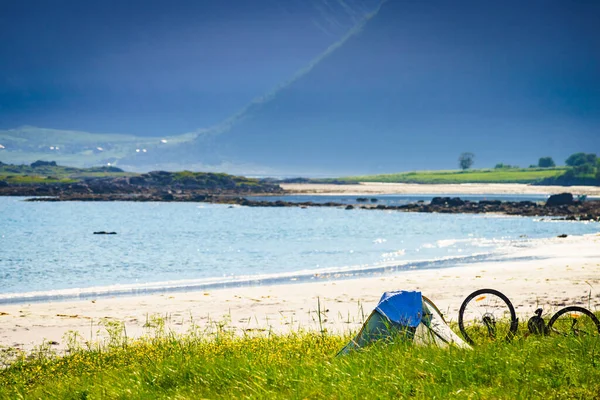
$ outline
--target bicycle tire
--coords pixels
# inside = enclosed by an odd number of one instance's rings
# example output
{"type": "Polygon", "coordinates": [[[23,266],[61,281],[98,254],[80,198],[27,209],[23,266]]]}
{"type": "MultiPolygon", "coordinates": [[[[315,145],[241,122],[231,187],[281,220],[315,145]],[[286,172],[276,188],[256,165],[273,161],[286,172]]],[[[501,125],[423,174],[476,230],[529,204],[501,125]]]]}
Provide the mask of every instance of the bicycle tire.
{"type": "Polygon", "coordinates": [[[555,329],[553,329],[556,322],[561,316],[567,313],[572,312],[580,312],[585,315],[589,317],[595,325],[596,331],[600,336],[600,320],[596,317],[594,313],[587,309],[579,306],[568,306],[558,311],[553,315],[548,324],[548,332],[558,331],[555,329]]]}
{"type": "MultiPolygon", "coordinates": [[[[510,323],[509,330],[506,335],[505,340],[511,340],[517,332],[518,326],[518,321],[514,307],[508,298],[502,293],[494,289],[479,289],[470,294],[463,302],[460,308],[458,321],[460,332],[468,343],[475,346],[477,344],[473,338],[468,334],[465,325],[464,312],[471,301],[483,295],[488,294],[496,296],[502,300],[507,307],[510,313],[510,323]]],[[[494,339],[491,336],[490,339],[494,339]]]]}

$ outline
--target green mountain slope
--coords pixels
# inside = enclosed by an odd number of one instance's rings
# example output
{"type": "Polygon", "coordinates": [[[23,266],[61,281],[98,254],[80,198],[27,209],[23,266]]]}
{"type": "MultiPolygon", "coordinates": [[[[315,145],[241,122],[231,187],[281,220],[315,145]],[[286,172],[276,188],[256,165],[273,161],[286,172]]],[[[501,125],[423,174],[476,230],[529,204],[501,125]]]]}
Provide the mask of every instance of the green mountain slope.
{"type": "Polygon", "coordinates": [[[167,152],[176,145],[191,141],[196,137],[197,133],[190,133],[176,136],[154,137],[145,137],[123,134],[98,134],[79,131],[71,131],[39,128],[28,126],[9,130],[0,130],[0,161],[7,163],[24,163],[28,164],[37,160],[56,161],[60,164],[78,167],[85,167],[103,165],[118,165],[121,159],[127,156],[139,159],[140,164],[144,164],[143,159],[154,152],[167,152]]]}

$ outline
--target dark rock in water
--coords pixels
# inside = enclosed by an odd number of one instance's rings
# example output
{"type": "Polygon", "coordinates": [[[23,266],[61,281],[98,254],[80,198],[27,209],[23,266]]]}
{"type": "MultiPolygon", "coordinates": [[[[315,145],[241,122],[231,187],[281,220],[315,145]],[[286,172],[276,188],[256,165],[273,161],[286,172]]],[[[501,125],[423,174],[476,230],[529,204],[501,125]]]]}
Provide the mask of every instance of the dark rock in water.
{"type": "Polygon", "coordinates": [[[479,201],[480,206],[481,205],[495,206],[499,206],[503,203],[499,200],[483,200],[479,201]]]}
{"type": "Polygon", "coordinates": [[[451,198],[448,202],[447,204],[450,206],[455,207],[462,206],[466,203],[463,200],[457,197],[455,198],[451,198]]]}
{"type": "Polygon", "coordinates": [[[367,202],[368,200],[369,199],[362,197],[356,198],[356,201],[359,202],[367,202]]]}
{"type": "Polygon", "coordinates": [[[162,200],[165,201],[170,201],[174,200],[174,198],[173,194],[169,193],[165,193],[167,194],[162,195],[162,200]]]}
{"type": "Polygon", "coordinates": [[[573,195],[570,193],[560,193],[562,194],[551,195],[546,202],[546,206],[551,206],[572,205],[574,202],[573,195]]]}
{"type": "Polygon", "coordinates": [[[117,234],[116,232],[112,232],[100,231],[96,231],[98,232],[93,232],[93,234],[98,234],[109,235],[113,235],[117,234]]]}
{"type": "Polygon", "coordinates": [[[435,197],[431,200],[430,205],[435,206],[447,206],[456,207],[461,206],[465,204],[465,201],[457,197],[453,198],[447,197],[435,197]]]}
{"type": "Polygon", "coordinates": [[[538,205],[534,202],[530,201],[521,201],[518,203],[520,207],[535,207],[538,205]]]}
{"type": "MultiPolygon", "coordinates": [[[[588,214],[585,216],[585,220],[592,221],[596,220],[596,217],[592,214],[588,214]]],[[[580,220],[582,219],[581,217],[580,220]]]]}
{"type": "Polygon", "coordinates": [[[430,203],[430,205],[434,206],[443,205],[447,203],[450,199],[449,197],[433,197],[430,203]]]}
{"type": "Polygon", "coordinates": [[[557,236],[559,238],[565,238],[569,236],[566,234],[562,234],[557,236]]]}
{"type": "Polygon", "coordinates": [[[379,202],[378,201],[378,199],[376,198],[372,198],[369,200],[373,203],[379,202]]]}
{"type": "Polygon", "coordinates": [[[351,210],[355,208],[351,205],[349,205],[344,208],[347,210],[351,210]]]}

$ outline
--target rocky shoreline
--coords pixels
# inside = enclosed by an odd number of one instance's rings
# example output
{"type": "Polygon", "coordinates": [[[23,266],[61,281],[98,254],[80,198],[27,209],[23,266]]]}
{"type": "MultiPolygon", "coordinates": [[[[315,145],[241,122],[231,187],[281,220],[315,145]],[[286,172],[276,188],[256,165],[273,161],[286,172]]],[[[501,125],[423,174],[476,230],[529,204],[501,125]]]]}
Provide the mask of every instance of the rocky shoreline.
{"type": "Polygon", "coordinates": [[[600,201],[576,201],[570,193],[565,193],[551,196],[545,203],[528,201],[521,201],[517,202],[494,200],[468,201],[455,197],[434,197],[430,203],[420,202],[397,206],[378,204],[376,199],[356,198],[354,204],[331,202],[320,203],[314,202],[301,202],[254,200],[250,197],[243,197],[238,193],[230,193],[223,191],[216,193],[209,193],[196,191],[170,190],[168,191],[152,191],[132,193],[69,193],[61,192],[58,196],[40,197],[33,197],[24,201],[128,201],[151,202],[203,202],[254,207],[297,207],[301,208],[316,207],[336,207],[348,210],[358,209],[367,210],[382,210],[406,212],[439,213],[456,213],[479,214],[492,213],[510,215],[552,217],[565,220],[582,221],[600,221],[600,201]]]}
{"type": "Polygon", "coordinates": [[[600,201],[577,201],[568,193],[550,196],[546,203],[540,203],[529,201],[509,202],[511,201],[490,200],[472,201],[446,197],[434,197],[430,203],[420,202],[397,206],[378,204],[365,204],[365,198],[357,198],[357,204],[352,205],[332,202],[321,203],[307,202],[296,203],[283,201],[259,201],[241,197],[229,198],[217,198],[211,202],[253,207],[337,207],[349,210],[357,209],[370,210],[385,210],[407,212],[438,213],[450,213],[454,214],[461,213],[478,214],[493,213],[509,215],[554,217],[560,219],[578,221],[600,221],[600,201]]]}
{"type": "Polygon", "coordinates": [[[31,201],[204,201],[211,196],[261,194],[280,194],[284,192],[280,186],[269,182],[224,174],[183,172],[174,173],[162,171],[155,171],[135,176],[113,177],[84,177],[69,183],[32,183],[15,184],[0,180],[0,196],[44,196],[31,201]]]}

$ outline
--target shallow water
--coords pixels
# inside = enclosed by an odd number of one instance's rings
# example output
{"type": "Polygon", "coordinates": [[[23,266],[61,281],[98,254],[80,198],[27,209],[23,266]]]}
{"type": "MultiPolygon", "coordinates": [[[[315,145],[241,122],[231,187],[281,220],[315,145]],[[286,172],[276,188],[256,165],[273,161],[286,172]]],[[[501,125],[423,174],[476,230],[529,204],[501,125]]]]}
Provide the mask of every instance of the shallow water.
{"type": "Polygon", "coordinates": [[[514,245],[527,245],[529,239],[600,232],[600,224],[543,220],[534,218],[476,215],[428,214],[333,208],[256,208],[197,203],[69,202],[23,202],[21,198],[0,198],[0,302],[40,300],[214,287],[230,284],[238,285],[279,283],[316,278],[316,274],[340,277],[344,275],[417,268],[440,268],[485,257],[495,253],[511,251],[514,245]],[[93,231],[116,231],[117,235],[94,235],[93,231]]]}

